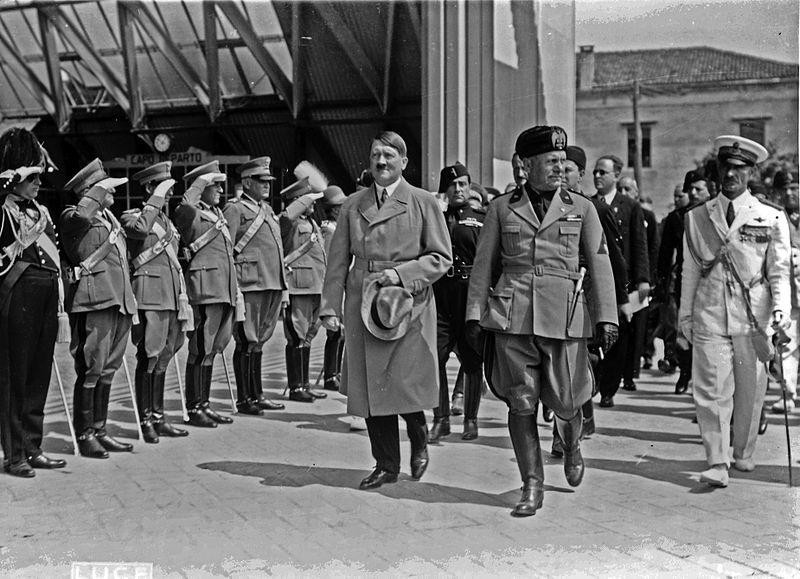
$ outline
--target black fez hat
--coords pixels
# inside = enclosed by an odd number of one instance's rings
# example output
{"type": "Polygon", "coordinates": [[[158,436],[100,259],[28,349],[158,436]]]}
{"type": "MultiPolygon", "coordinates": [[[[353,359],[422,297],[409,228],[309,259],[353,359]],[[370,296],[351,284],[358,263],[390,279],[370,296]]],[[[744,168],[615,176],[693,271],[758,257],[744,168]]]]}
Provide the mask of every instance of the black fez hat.
{"type": "Polygon", "coordinates": [[[586,166],[586,156],[585,152],[581,147],[575,146],[567,146],[565,150],[566,152],[566,159],[573,162],[578,166],[579,170],[584,171],[586,166]]]}
{"type": "Polygon", "coordinates": [[[691,170],[686,173],[682,190],[685,194],[689,192],[693,183],[700,181],[706,181],[707,179],[704,172],[699,169],[694,169],[696,170],[691,170]]]}
{"type": "Polygon", "coordinates": [[[779,171],[774,174],[773,180],[773,186],[776,190],[793,184],[796,185],[798,184],[798,172],[779,171]]]}
{"type": "Polygon", "coordinates": [[[448,166],[442,169],[440,173],[440,180],[438,192],[441,193],[445,193],[453,181],[464,176],[471,180],[468,170],[464,165],[457,161],[454,165],[448,166]]]}
{"type": "Polygon", "coordinates": [[[515,147],[515,151],[521,158],[525,158],[554,151],[565,150],[567,146],[567,135],[563,128],[555,126],[535,126],[524,131],[518,136],[515,147]]]}

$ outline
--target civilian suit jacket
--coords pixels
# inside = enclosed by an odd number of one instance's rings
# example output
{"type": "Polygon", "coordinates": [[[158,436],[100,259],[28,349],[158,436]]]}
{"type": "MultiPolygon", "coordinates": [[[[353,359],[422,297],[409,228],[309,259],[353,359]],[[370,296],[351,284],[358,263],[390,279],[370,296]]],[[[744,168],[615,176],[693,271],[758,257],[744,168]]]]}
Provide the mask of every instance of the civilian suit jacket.
{"type": "MultiPolygon", "coordinates": [[[[610,207],[616,221],[620,235],[619,244],[628,267],[628,278],[632,285],[650,281],[650,268],[648,254],[647,238],[645,228],[645,221],[642,209],[639,203],[622,194],[616,193],[610,207]]],[[[598,202],[604,202],[599,197],[598,202]]]]}

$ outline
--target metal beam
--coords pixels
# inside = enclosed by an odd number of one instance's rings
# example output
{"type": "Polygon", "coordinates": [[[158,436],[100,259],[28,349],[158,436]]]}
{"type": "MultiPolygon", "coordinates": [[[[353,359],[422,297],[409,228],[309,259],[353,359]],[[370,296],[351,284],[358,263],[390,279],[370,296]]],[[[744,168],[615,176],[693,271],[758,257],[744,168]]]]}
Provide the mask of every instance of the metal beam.
{"type": "Polygon", "coordinates": [[[129,114],[131,125],[134,129],[142,127],[146,111],[142,99],[139,84],[138,68],[136,52],[135,31],[135,23],[128,11],[124,2],[120,2],[117,6],[121,39],[121,46],[130,104],[130,110],[129,114]]]}
{"type": "Polygon", "coordinates": [[[306,104],[304,70],[302,54],[302,47],[303,43],[301,41],[304,4],[298,1],[291,4],[291,50],[293,69],[293,115],[296,119],[302,114],[306,104]]]}
{"type": "Polygon", "coordinates": [[[216,3],[212,0],[203,3],[203,12],[205,47],[205,54],[207,69],[207,73],[209,96],[209,115],[212,122],[215,122],[222,110],[219,77],[219,56],[216,32],[216,26],[217,22],[216,13],[216,3]]]}
{"type": "Polygon", "coordinates": [[[389,106],[391,73],[391,65],[393,53],[394,29],[396,6],[395,0],[391,0],[388,5],[387,24],[386,43],[384,67],[383,86],[383,97],[381,105],[381,110],[384,115],[387,114],[389,106]]]}
{"type": "Polygon", "coordinates": [[[127,93],[124,80],[120,77],[119,73],[112,68],[105,59],[98,54],[89,40],[79,32],[77,27],[59,7],[47,6],[39,9],[44,16],[50,20],[65,41],[71,45],[102,85],[130,118],[130,103],[127,93]]]}
{"type": "Polygon", "coordinates": [[[374,96],[379,106],[383,105],[381,92],[378,87],[381,80],[379,74],[368,57],[366,53],[334,6],[329,2],[315,2],[314,7],[320,15],[329,31],[340,45],[344,54],[348,58],[367,86],[370,91],[374,96]]]}
{"type": "Polygon", "coordinates": [[[52,98],[55,109],[54,119],[60,133],[65,131],[69,124],[71,111],[63,91],[61,72],[54,27],[52,21],[41,11],[37,11],[43,50],[52,98]]]}
{"type": "Polygon", "coordinates": [[[58,114],[56,105],[47,86],[40,80],[36,74],[25,61],[19,51],[14,48],[5,37],[4,35],[0,34],[0,47],[4,53],[5,63],[12,68],[15,73],[22,80],[26,79],[30,84],[26,87],[44,110],[56,120],[58,114]]]}
{"type": "Polygon", "coordinates": [[[413,35],[416,40],[418,45],[421,45],[422,32],[422,22],[418,11],[420,4],[412,0],[406,0],[406,5],[408,9],[408,14],[411,21],[413,35]]]}
{"type": "Polygon", "coordinates": [[[143,30],[148,34],[184,83],[195,95],[203,107],[209,110],[210,100],[208,89],[201,77],[193,68],[181,51],[169,37],[167,32],[163,29],[158,21],[141,0],[128,0],[127,7],[131,15],[139,21],[143,30]]]}
{"type": "Polygon", "coordinates": [[[216,4],[237,31],[259,65],[267,75],[281,97],[295,117],[293,87],[291,82],[282,71],[277,62],[266,49],[246,18],[232,2],[221,2],[216,4]]]}

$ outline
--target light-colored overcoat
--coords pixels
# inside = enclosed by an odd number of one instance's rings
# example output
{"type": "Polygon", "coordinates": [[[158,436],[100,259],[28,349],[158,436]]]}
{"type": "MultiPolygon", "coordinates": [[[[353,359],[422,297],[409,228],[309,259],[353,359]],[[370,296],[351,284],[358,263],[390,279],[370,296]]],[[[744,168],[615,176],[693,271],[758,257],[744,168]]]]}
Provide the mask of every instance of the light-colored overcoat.
{"type": "Polygon", "coordinates": [[[447,271],[452,262],[449,234],[441,211],[433,195],[402,180],[393,194],[378,210],[374,186],[350,195],[343,204],[331,244],[323,291],[321,316],[338,315],[345,325],[346,353],[343,369],[342,390],[348,397],[348,413],[361,417],[400,414],[433,408],[438,404],[438,369],[436,351],[436,312],[431,285],[447,271]],[[362,290],[366,278],[381,271],[387,266],[395,268],[404,287],[415,295],[415,308],[422,309],[403,337],[394,341],[384,341],[374,337],[366,329],[361,319],[362,290]]]}

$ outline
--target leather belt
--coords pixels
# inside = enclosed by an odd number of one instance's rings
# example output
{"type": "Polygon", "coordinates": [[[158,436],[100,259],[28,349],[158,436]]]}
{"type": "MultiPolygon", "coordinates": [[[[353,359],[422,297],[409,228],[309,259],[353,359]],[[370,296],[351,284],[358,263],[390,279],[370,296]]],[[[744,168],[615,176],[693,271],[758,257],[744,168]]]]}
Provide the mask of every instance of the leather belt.
{"type": "Polygon", "coordinates": [[[576,271],[570,271],[563,269],[540,265],[509,265],[502,268],[503,273],[532,273],[537,276],[551,276],[565,278],[563,279],[577,280],[581,277],[580,273],[576,271]]]}
{"type": "Polygon", "coordinates": [[[462,279],[469,279],[473,266],[469,265],[457,264],[459,265],[454,265],[449,268],[445,275],[449,278],[459,277],[462,279]]]}
{"type": "Polygon", "coordinates": [[[402,261],[388,261],[370,260],[356,256],[355,256],[353,268],[373,272],[379,272],[384,270],[393,268],[405,262],[402,261]]]}

